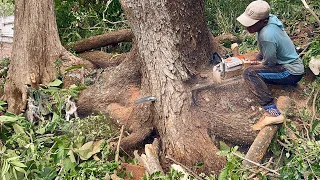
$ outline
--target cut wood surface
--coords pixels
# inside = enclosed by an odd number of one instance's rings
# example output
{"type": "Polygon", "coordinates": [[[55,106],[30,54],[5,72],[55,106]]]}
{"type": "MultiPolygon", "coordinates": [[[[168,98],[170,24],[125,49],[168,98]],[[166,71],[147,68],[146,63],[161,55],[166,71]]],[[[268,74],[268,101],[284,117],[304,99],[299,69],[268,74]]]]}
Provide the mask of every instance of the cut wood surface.
{"type": "MultiPolygon", "coordinates": [[[[265,127],[258,133],[258,134],[251,146],[245,157],[245,159],[248,159],[254,162],[260,163],[260,162],[263,158],[270,144],[280,125],[270,125],[265,127]]],[[[285,114],[290,106],[290,101],[289,97],[284,96],[280,96],[278,99],[277,104],[278,109],[282,112],[281,113],[285,114]]],[[[249,167],[254,165],[246,160],[243,160],[243,166],[245,167],[249,167]]]]}
{"type": "Polygon", "coordinates": [[[108,45],[116,44],[122,42],[131,42],[134,36],[131,30],[127,29],[122,29],[124,30],[121,30],[104,34],[92,37],[75,42],[74,44],[68,45],[68,48],[73,48],[73,50],[77,53],[83,52],[86,51],[97,48],[104,47],[108,45]]]}
{"type": "Polygon", "coordinates": [[[140,165],[144,166],[144,167],[149,175],[153,174],[151,173],[159,172],[163,173],[163,170],[160,164],[158,153],[158,147],[157,147],[159,144],[157,139],[154,140],[156,141],[152,144],[146,144],[145,147],[145,154],[143,154],[140,156],[139,156],[137,151],[134,152],[135,157],[139,160],[140,165]]]}
{"type": "MultiPolygon", "coordinates": [[[[245,157],[245,159],[248,159],[254,162],[260,162],[264,156],[270,143],[273,138],[279,127],[279,125],[270,125],[268,126],[267,126],[261,130],[260,131],[255,139],[245,157]]],[[[243,161],[243,166],[245,167],[249,167],[254,165],[246,160],[243,161]]]]}

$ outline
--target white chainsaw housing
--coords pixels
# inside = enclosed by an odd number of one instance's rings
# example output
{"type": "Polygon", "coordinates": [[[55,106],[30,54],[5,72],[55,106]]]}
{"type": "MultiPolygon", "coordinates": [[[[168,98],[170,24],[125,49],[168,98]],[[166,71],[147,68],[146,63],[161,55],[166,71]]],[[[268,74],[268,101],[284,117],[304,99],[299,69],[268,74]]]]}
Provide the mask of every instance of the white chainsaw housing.
{"type": "Polygon", "coordinates": [[[226,59],[222,59],[221,57],[221,62],[214,66],[213,69],[213,78],[214,82],[220,83],[224,78],[229,78],[240,73],[239,72],[236,72],[240,70],[244,67],[244,64],[246,60],[244,57],[244,59],[236,57],[230,57],[226,59]]]}

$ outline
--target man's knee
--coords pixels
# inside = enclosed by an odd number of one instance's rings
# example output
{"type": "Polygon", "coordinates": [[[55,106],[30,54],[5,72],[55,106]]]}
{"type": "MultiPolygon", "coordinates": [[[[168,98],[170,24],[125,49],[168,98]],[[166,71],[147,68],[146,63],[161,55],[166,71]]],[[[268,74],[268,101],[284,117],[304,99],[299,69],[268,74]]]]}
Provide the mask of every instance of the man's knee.
{"type": "Polygon", "coordinates": [[[252,76],[254,74],[254,70],[253,67],[250,66],[246,68],[243,73],[243,78],[246,80],[248,80],[250,76],[252,76]]]}

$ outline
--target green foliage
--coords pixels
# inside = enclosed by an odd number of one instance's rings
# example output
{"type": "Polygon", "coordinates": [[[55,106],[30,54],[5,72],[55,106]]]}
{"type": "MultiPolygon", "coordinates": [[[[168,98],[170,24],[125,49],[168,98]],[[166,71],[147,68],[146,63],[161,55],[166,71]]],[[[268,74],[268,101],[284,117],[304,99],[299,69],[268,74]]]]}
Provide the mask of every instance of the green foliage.
{"type": "MultiPolygon", "coordinates": [[[[99,128],[97,136],[92,138],[94,129],[85,129],[83,127],[100,118],[100,124],[104,121],[108,124],[109,119],[104,116],[91,116],[82,121],[82,119],[76,118],[66,121],[65,116],[67,99],[71,97],[76,98],[79,92],[78,88],[64,89],[57,88],[63,84],[59,79],[47,85],[43,86],[38,90],[30,90],[29,105],[29,111],[32,106],[33,116],[37,116],[37,121],[28,121],[21,115],[17,115],[6,113],[0,117],[0,171],[1,179],[53,179],[57,178],[64,179],[104,179],[106,174],[113,174],[115,170],[119,167],[119,163],[113,161],[114,153],[110,148],[109,144],[104,140],[114,136],[115,131],[106,125],[99,128]],[[108,131],[101,131],[104,127],[108,131]]],[[[1,107],[5,105],[5,102],[0,102],[1,107]]]]}
{"type": "MultiPolygon", "coordinates": [[[[315,107],[315,112],[311,112],[307,108],[302,109],[299,115],[299,119],[303,124],[298,124],[290,120],[286,121],[286,128],[283,126],[278,132],[278,136],[284,149],[285,156],[280,157],[281,166],[280,170],[281,174],[280,179],[302,179],[319,179],[320,175],[320,160],[319,156],[320,150],[320,140],[319,142],[320,129],[319,122],[320,124],[320,119],[314,116],[314,113],[319,113],[320,109],[320,104],[319,97],[314,97],[315,99],[313,106],[315,107]],[[298,139],[293,139],[288,136],[288,131],[288,127],[295,135],[298,139]]],[[[315,81],[317,82],[311,83],[316,92],[319,88],[319,80],[315,81]]],[[[312,95],[317,95],[315,94],[309,94],[312,95]]]]}
{"type": "MultiPolygon", "coordinates": [[[[246,7],[253,0],[240,0],[236,1],[228,0],[205,0],[205,14],[208,26],[214,36],[223,35],[221,34],[231,33],[237,36],[241,34],[241,35],[245,35],[245,40],[241,43],[239,47],[241,52],[244,53],[257,49],[255,40],[251,37],[242,33],[247,33],[244,28],[240,23],[236,21],[236,18],[244,12],[246,7]]],[[[311,28],[310,30],[310,26],[318,26],[316,20],[306,9],[302,4],[301,0],[265,0],[270,4],[271,8],[271,13],[276,15],[283,23],[285,27],[287,33],[291,36],[296,36],[302,30],[299,28],[309,28],[310,32],[309,33],[311,37],[313,33],[311,28]]],[[[309,6],[318,14],[320,14],[320,10],[318,0],[312,0],[308,2],[309,6]]],[[[307,58],[307,62],[311,57],[307,58]]]]}
{"type": "Polygon", "coordinates": [[[311,57],[315,57],[320,56],[320,36],[318,37],[313,39],[308,50],[303,57],[303,59],[302,57],[305,67],[308,67],[309,66],[309,62],[311,58],[311,57]]]}
{"type": "Polygon", "coordinates": [[[55,0],[55,7],[57,23],[60,37],[63,44],[64,44],[76,41],[96,35],[115,30],[125,26],[123,13],[121,9],[121,6],[118,0],[98,1],[100,0],[95,1],[71,0],[55,0]]]}
{"type": "Polygon", "coordinates": [[[244,40],[242,42],[239,47],[239,49],[240,53],[244,53],[252,51],[258,51],[258,48],[257,41],[256,37],[252,36],[245,36],[244,40]]]}
{"type": "Polygon", "coordinates": [[[110,138],[110,135],[114,135],[115,134],[114,129],[118,129],[116,128],[107,116],[100,114],[101,115],[89,116],[84,118],[77,122],[77,126],[83,135],[86,135],[87,140],[106,139],[110,138]]]}
{"type": "Polygon", "coordinates": [[[238,148],[237,146],[230,148],[223,144],[220,147],[221,150],[216,154],[219,155],[224,156],[227,158],[227,162],[225,166],[222,170],[218,178],[218,180],[244,180],[248,179],[248,172],[247,170],[242,168],[242,160],[238,157],[234,155],[234,153],[238,153],[239,155],[244,156],[239,152],[237,152],[238,148]]]}
{"type": "MultiPolygon", "coordinates": [[[[277,169],[280,175],[278,179],[288,180],[295,179],[299,180],[306,179],[319,179],[320,175],[320,159],[319,155],[320,151],[320,119],[313,114],[320,112],[320,104],[319,97],[312,97],[315,98],[314,104],[315,108],[315,112],[311,112],[307,108],[294,110],[287,115],[295,120],[287,119],[284,125],[280,127],[275,138],[273,140],[269,148],[273,155],[274,161],[269,168],[273,169],[277,169]],[[297,138],[293,138],[294,135],[297,138]]],[[[220,145],[221,151],[217,153],[227,157],[227,163],[219,176],[219,179],[247,179],[250,174],[248,170],[242,167],[242,160],[235,155],[237,147],[230,149],[225,144],[220,145]]],[[[311,84],[315,93],[319,88],[319,80],[311,84]]],[[[264,179],[271,178],[268,175],[264,176],[260,174],[260,178],[264,179]]],[[[309,94],[309,96],[316,95],[314,94],[309,94]]]]}
{"type": "Polygon", "coordinates": [[[170,173],[169,171],[166,175],[161,174],[160,172],[156,172],[150,175],[149,177],[145,176],[144,175],[143,180],[169,180],[167,179],[174,180],[180,180],[183,176],[184,178],[184,174],[181,172],[177,171],[173,169],[170,169],[170,173]]]}
{"type": "MultiPolygon", "coordinates": [[[[296,29],[300,28],[296,26],[300,23],[296,23],[299,22],[304,22],[305,25],[309,24],[314,23],[316,22],[315,18],[311,15],[303,5],[303,3],[299,0],[272,0],[270,1],[269,1],[272,8],[271,14],[272,13],[276,15],[277,15],[279,19],[281,19],[285,27],[288,34],[293,34],[296,29]]],[[[308,5],[318,14],[320,13],[319,6],[319,4],[317,0],[309,0],[311,1],[307,1],[308,5]]]]}
{"type": "MultiPolygon", "coordinates": [[[[211,30],[215,36],[220,35],[224,33],[240,33],[244,28],[241,24],[236,21],[236,18],[244,12],[247,5],[253,0],[239,0],[235,1],[229,0],[205,0],[205,14],[208,26],[211,30]]],[[[306,15],[306,10],[302,4],[301,0],[265,0],[270,4],[271,8],[271,13],[277,15],[279,19],[281,19],[286,27],[288,27],[292,31],[297,22],[301,21],[306,19],[309,23],[315,22],[315,18],[310,15],[306,15]]],[[[318,0],[312,0],[307,2],[311,8],[316,10],[316,12],[320,12],[319,7],[318,0]]]]}
{"type": "Polygon", "coordinates": [[[205,14],[208,26],[211,30],[215,36],[220,35],[224,33],[239,33],[240,29],[243,29],[240,24],[236,21],[236,18],[241,14],[242,14],[247,5],[252,1],[250,0],[239,0],[235,1],[231,0],[205,0],[205,14]]]}
{"type": "Polygon", "coordinates": [[[14,11],[14,7],[13,0],[2,0],[0,3],[0,16],[8,16],[13,15],[14,11]]]}

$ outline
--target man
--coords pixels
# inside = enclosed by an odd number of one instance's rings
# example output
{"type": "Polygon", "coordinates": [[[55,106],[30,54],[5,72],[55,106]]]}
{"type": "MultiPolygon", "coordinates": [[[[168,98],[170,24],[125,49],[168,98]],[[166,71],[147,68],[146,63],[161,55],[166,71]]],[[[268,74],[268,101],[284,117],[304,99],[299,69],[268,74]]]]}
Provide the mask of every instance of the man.
{"type": "Polygon", "coordinates": [[[255,61],[261,61],[261,65],[252,66],[248,67],[244,72],[243,76],[250,89],[258,99],[259,104],[263,107],[266,112],[262,118],[253,126],[253,130],[260,130],[267,125],[272,124],[278,124],[283,122],[285,118],[274,103],[272,95],[266,84],[287,85],[295,85],[302,79],[304,72],[304,67],[302,61],[297,54],[293,43],[284,30],[283,25],[276,16],[270,14],[270,5],[266,2],[261,0],[257,0],[250,3],[243,14],[236,19],[245,27],[246,27],[249,33],[256,33],[258,45],[260,51],[256,57],[255,61]]]}

